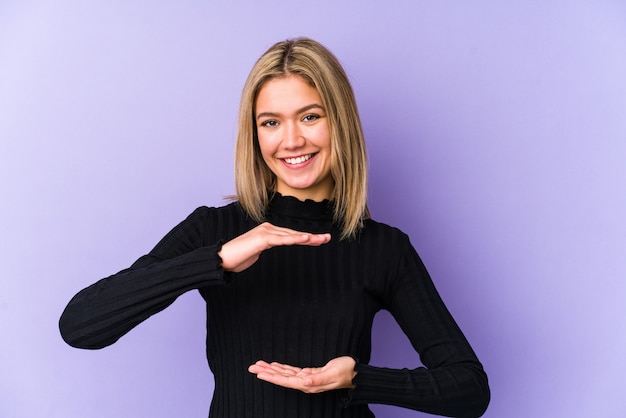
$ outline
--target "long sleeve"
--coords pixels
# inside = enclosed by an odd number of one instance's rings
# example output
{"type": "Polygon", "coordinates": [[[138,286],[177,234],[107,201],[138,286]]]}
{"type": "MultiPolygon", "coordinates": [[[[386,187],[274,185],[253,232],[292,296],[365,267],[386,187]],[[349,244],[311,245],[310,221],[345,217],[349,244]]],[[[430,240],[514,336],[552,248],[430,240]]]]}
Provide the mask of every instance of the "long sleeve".
{"type": "Polygon", "coordinates": [[[488,380],[482,366],[471,347],[441,299],[421,260],[406,237],[404,247],[396,269],[390,272],[384,298],[386,307],[396,319],[418,353],[424,366],[413,370],[380,368],[365,364],[357,364],[357,374],[354,380],[355,388],[350,393],[350,404],[371,403],[390,404],[434,414],[456,417],[480,417],[485,411],[490,399],[488,380]]]}
{"type": "MultiPolygon", "coordinates": [[[[224,273],[218,253],[220,245],[258,225],[235,203],[219,208],[199,208],[161,240],[157,246],[127,269],[101,280],[78,293],[69,303],[60,320],[61,335],[71,345],[84,348],[99,348],[112,344],[135,326],[166,307],[180,295],[192,289],[199,289],[207,308],[207,360],[216,382],[209,417],[325,417],[364,418],[373,416],[367,404],[385,403],[441,415],[464,417],[481,416],[489,401],[489,387],[482,366],[443,303],[407,236],[395,228],[369,220],[357,240],[334,239],[322,246],[281,246],[265,251],[251,267],[239,273],[224,273]],[[263,382],[248,372],[248,366],[260,359],[308,367],[320,367],[331,359],[346,355],[363,360],[356,366],[355,389],[311,395],[263,382]],[[413,370],[384,369],[367,364],[371,354],[371,325],[379,309],[387,309],[392,313],[420,355],[425,367],[413,370]]],[[[278,195],[272,199],[266,219],[277,226],[312,232],[330,232],[336,236],[331,202],[302,201],[278,195]]]]}
{"type": "Polygon", "coordinates": [[[166,235],[150,253],[138,259],[131,267],[109,277],[103,279],[84,289],[74,296],[65,309],[59,321],[59,326],[62,337],[69,344],[75,347],[93,349],[101,348],[112,344],[138,324],[173,303],[176,298],[187,291],[205,286],[224,283],[224,274],[218,252],[222,246],[220,242],[207,243],[208,238],[204,227],[207,221],[208,208],[204,207],[198,209],[166,235]]]}

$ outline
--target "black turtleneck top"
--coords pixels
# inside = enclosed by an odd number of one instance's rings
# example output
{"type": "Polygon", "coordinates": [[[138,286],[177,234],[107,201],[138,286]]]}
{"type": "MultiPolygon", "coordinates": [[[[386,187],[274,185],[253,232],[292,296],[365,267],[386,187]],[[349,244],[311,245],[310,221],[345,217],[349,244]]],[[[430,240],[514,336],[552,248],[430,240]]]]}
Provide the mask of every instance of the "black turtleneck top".
{"type": "Polygon", "coordinates": [[[303,201],[277,194],[271,199],[266,220],[275,225],[315,233],[331,232],[332,240],[321,247],[298,246],[275,247],[262,253],[258,261],[242,273],[223,272],[218,254],[222,244],[256,226],[236,202],[220,208],[200,207],[164,237],[151,252],[140,258],[131,266],[80,291],[69,303],[60,319],[60,330],[65,341],[74,347],[96,349],[110,345],[141,322],[170,305],[179,295],[198,288],[207,306],[207,331],[206,354],[216,382],[209,417],[295,418],[374,417],[366,404],[383,403],[441,415],[467,417],[483,415],[489,401],[489,389],[485,372],[469,344],[446,308],[407,236],[398,229],[368,219],[355,240],[339,240],[340,231],[332,220],[332,203],[303,201]],[[304,367],[321,367],[331,359],[348,354],[357,360],[354,389],[332,391],[312,395],[266,383],[247,371],[248,366],[261,359],[304,367]],[[413,370],[381,368],[369,365],[372,324],[375,314],[384,308],[393,315],[419,354],[424,366],[413,370]]]}

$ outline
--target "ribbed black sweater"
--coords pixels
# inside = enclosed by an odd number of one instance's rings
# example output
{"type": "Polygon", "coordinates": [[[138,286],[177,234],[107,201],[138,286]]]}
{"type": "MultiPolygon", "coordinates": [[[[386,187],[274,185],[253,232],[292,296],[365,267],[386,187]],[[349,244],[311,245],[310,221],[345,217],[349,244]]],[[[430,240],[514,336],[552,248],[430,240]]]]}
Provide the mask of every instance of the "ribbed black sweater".
{"type": "Polygon", "coordinates": [[[405,234],[394,228],[369,219],[355,240],[339,240],[339,231],[332,221],[332,203],[307,201],[277,195],[272,199],[266,219],[276,225],[314,233],[331,232],[331,242],[319,247],[297,246],[276,247],[264,252],[253,266],[240,273],[223,272],[218,254],[221,244],[257,226],[236,203],[218,208],[200,207],[164,237],[150,253],[140,258],[129,268],[97,282],[78,293],[69,303],[60,319],[60,330],[64,340],[74,347],[97,349],[112,344],[139,323],[170,305],[179,295],[198,288],[207,305],[207,358],[215,379],[215,387],[209,417],[291,418],[372,417],[367,403],[384,403],[442,415],[465,417],[481,416],[489,401],[489,386],[481,364],[440,298],[420,259],[405,234]],[[310,395],[261,381],[247,371],[248,366],[261,359],[305,367],[320,367],[333,358],[345,355],[357,358],[355,388],[310,395]],[[369,366],[373,316],[381,309],[389,310],[407,335],[425,367],[397,370],[369,366]]]}

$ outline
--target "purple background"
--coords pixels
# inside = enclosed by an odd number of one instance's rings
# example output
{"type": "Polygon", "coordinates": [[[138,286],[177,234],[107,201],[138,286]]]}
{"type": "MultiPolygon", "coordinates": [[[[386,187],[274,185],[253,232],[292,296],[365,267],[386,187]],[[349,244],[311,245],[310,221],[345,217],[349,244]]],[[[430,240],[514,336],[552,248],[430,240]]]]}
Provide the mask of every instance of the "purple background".
{"type": "MultiPolygon", "coordinates": [[[[222,205],[224,196],[233,193],[233,149],[239,93],[252,63],[273,42],[300,34],[316,38],[338,54],[354,85],[368,141],[371,174],[370,203],[375,218],[400,227],[410,235],[448,305],[489,372],[493,400],[485,417],[624,417],[626,410],[622,387],[626,371],[626,7],[622,1],[530,1],[518,4],[495,1],[319,1],[313,2],[109,1],[105,2],[4,0],[0,5],[0,417],[206,417],[213,385],[204,354],[204,310],[198,292],[190,293],[107,349],[94,352],[73,349],[63,343],[57,331],[58,316],[71,296],[81,288],[132,263],[198,205],[222,205]]],[[[382,313],[375,326],[374,365],[415,368],[418,358],[389,316],[382,313]]],[[[379,417],[416,417],[425,415],[388,406],[372,406],[379,417]]]]}

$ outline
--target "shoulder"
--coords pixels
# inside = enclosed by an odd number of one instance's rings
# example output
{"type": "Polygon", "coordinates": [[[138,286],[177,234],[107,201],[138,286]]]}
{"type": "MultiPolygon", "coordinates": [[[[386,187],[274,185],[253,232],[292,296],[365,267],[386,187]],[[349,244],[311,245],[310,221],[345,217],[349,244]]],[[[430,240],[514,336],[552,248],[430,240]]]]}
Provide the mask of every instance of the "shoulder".
{"type": "Polygon", "coordinates": [[[207,218],[219,216],[246,216],[241,206],[238,201],[234,201],[230,203],[223,206],[201,206],[195,209],[187,218],[207,218]]]}
{"type": "Polygon", "coordinates": [[[203,246],[212,245],[221,240],[226,241],[239,234],[249,228],[250,222],[237,202],[233,202],[224,206],[218,207],[201,206],[197,208],[175,226],[157,245],[152,251],[152,255],[157,255],[162,258],[170,258],[172,254],[180,254],[203,246]]]}
{"type": "Polygon", "coordinates": [[[408,235],[398,228],[372,219],[368,219],[364,221],[364,226],[360,234],[363,239],[371,239],[384,241],[390,244],[405,245],[410,241],[408,235]]]}
{"type": "Polygon", "coordinates": [[[389,290],[398,291],[402,292],[405,289],[409,289],[417,283],[424,280],[429,281],[430,277],[419,254],[413,245],[408,235],[398,228],[384,223],[368,220],[363,231],[364,240],[367,239],[369,243],[368,245],[376,248],[374,255],[384,266],[385,287],[389,290]]]}
{"type": "Polygon", "coordinates": [[[195,209],[187,218],[184,222],[195,224],[202,224],[221,225],[246,223],[250,220],[237,200],[222,206],[201,206],[195,209]]]}
{"type": "Polygon", "coordinates": [[[254,227],[257,223],[246,214],[237,200],[222,206],[217,207],[201,206],[195,209],[183,222],[189,225],[194,229],[201,232],[206,238],[210,242],[217,239],[228,240],[254,227]]]}
{"type": "Polygon", "coordinates": [[[388,264],[397,264],[399,259],[405,254],[414,251],[409,239],[408,235],[398,228],[387,224],[370,219],[364,221],[364,225],[353,242],[363,251],[378,260],[388,264]]]}

